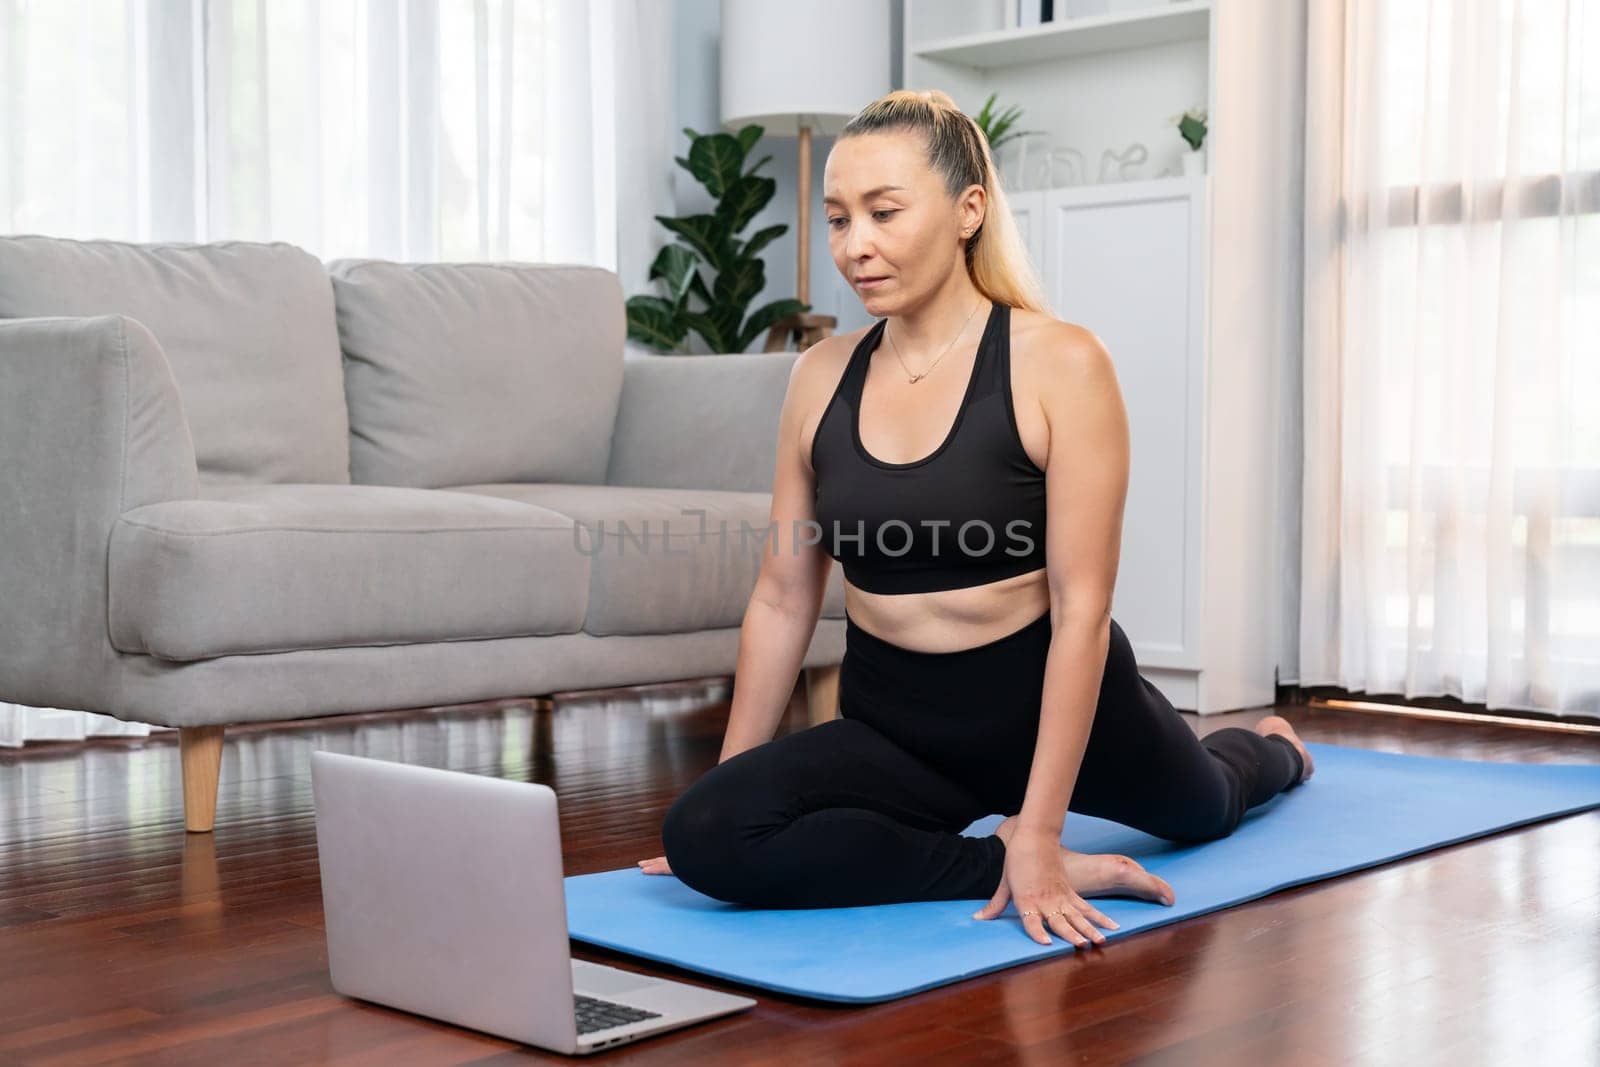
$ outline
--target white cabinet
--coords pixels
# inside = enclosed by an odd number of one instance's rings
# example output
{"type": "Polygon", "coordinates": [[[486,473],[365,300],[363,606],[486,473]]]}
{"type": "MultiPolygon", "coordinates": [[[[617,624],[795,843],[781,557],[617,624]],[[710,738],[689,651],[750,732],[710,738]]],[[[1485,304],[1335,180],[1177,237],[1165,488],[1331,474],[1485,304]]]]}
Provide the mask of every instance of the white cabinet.
{"type": "Polygon", "coordinates": [[[1231,224],[1247,223],[1263,187],[1248,139],[1270,135],[1250,105],[1239,104],[1235,156],[1216,134],[1236,112],[1214,106],[1219,14],[1232,0],[1193,0],[1027,28],[1006,27],[1004,3],[906,0],[903,86],[944,89],[971,115],[995,92],[997,107],[1022,104],[1021,128],[1045,130],[1053,142],[1079,147],[1094,175],[1102,150],[1140,141],[1150,148],[1149,174],[1169,168],[1184,150],[1165,118],[1203,102],[1209,111],[1208,174],[1007,192],[1010,206],[1043,280],[1052,314],[1096,332],[1114,359],[1131,427],[1130,477],[1113,614],[1131,639],[1142,673],[1179,708],[1209,712],[1270,705],[1275,696],[1273,469],[1276,396],[1269,301],[1289,262],[1248,233],[1232,246],[1223,243],[1215,208],[1225,203],[1231,224]]]}
{"type": "Polygon", "coordinates": [[[1176,178],[1020,193],[1015,199],[1014,214],[1027,217],[1031,243],[1055,316],[1093,330],[1112,353],[1129,418],[1131,457],[1114,615],[1136,644],[1142,666],[1197,670],[1202,664],[1199,642],[1201,497],[1190,489],[1200,483],[1202,450],[1204,177],[1176,178]]]}

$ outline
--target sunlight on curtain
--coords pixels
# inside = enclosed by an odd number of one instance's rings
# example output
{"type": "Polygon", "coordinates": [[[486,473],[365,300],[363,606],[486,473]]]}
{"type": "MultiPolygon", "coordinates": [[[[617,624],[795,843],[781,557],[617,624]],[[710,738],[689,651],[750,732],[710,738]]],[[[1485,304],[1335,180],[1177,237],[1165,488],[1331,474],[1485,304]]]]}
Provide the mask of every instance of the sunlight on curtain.
{"type": "Polygon", "coordinates": [[[1312,0],[1308,56],[1305,458],[1300,683],[1415,696],[1449,694],[1495,708],[1600,714],[1600,354],[1593,339],[1600,335],[1600,0],[1391,4],[1365,0],[1312,0]]]}
{"type": "Polygon", "coordinates": [[[598,243],[597,219],[610,209],[595,196],[597,161],[591,136],[590,11],[578,0],[406,0],[315,0],[297,3],[212,3],[207,6],[208,99],[215,104],[208,144],[211,232],[253,240],[286,239],[327,259],[363,255],[415,261],[505,259],[611,264],[611,252],[598,243]]]}
{"type": "Polygon", "coordinates": [[[0,0],[0,149],[0,221],[8,232],[126,240],[284,240],[327,260],[352,255],[418,260],[513,259],[615,266],[615,149],[595,132],[610,129],[611,92],[594,81],[612,78],[611,4],[560,0],[133,0],[124,3],[0,0]]]}

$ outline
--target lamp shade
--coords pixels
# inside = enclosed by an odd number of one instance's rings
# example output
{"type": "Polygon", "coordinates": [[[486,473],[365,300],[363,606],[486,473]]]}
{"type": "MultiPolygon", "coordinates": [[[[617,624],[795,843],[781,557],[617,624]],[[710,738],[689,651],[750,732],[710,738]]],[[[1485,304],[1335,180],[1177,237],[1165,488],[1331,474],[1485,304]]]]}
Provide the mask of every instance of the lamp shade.
{"type": "Polygon", "coordinates": [[[852,115],[891,89],[891,13],[889,0],[721,0],[721,122],[730,132],[752,122],[764,126],[766,135],[796,136],[802,120],[817,133],[834,136],[852,115]]]}

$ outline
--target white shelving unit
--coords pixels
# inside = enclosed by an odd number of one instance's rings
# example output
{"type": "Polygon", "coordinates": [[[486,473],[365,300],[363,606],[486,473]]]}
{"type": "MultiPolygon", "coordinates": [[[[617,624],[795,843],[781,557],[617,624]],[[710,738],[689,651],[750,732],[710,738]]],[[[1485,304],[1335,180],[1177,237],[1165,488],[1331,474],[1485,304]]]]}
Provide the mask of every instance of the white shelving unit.
{"type": "Polygon", "coordinates": [[[1229,117],[1216,106],[1218,14],[1228,0],[1185,0],[1025,27],[1009,26],[1004,14],[1014,0],[905,0],[903,86],[944,89],[971,115],[995,92],[997,107],[1021,106],[1020,128],[1042,131],[1049,144],[1078,148],[1093,176],[1104,151],[1142,142],[1150,151],[1140,180],[1007,191],[1057,317],[1092,329],[1114,357],[1129,416],[1132,452],[1114,615],[1131,638],[1143,673],[1178,707],[1205,713],[1272,704],[1277,642],[1268,638],[1272,618],[1272,480],[1259,461],[1273,449],[1270,350],[1259,344],[1237,351],[1239,308],[1231,308],[1223,337],[1214,310],[1217,262],[1228,264],[1227,292],[1249,287],[1248,272],[1271,270],[1267,257],[1218,255],[1212,200],[1233,170],[1216,145],[1229,117]],[[1172,177],[1186,148],[1169,119],[1198,103],[1208,110],[1208,174],[1172,177]]]}
{"type": "MultiPolygon", "coordinates": [[[[991,2],[952,6],[968,8],[954,18],[944,17],[922,23],[937,34],[967,18],[992,28],[925,38],[914,45],[917,56],[978,68],[1008,68],[1038,62],[1188,41],[1204,42],[1209,35],[1210,0],[1180,0],[1124,12],[1056,20],[1035,26],[1004,28],[1000,21],[1005,5],[991,2]]],[[[916,4],[928,10],[928,3],[916,4]]]]}

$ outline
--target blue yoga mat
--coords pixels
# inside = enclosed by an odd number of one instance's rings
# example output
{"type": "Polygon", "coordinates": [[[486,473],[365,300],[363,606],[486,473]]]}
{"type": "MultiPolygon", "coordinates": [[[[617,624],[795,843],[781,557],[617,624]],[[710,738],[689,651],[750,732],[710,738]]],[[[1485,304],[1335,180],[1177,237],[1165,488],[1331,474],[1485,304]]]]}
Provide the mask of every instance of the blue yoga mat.
{"type": "MultiPolygon", "coordinates": [[[[1520,764],[1394,754],[1308,742],[1316,767],[1312,780],[1249,811],[1232,836],[1198,845],[1177,845],[1107,820],[1069,813],[1062,842],[1076,851],[1126,853],[1173,885],[1177,901],[1171,907],[1140,900],[1096,896],[1091,902],[1122,928],[1104,931],[1107,946],[1123,937],[1305,884],[1523,824],[1600,807],[1600,765],[1520,764]]],[[[1076,949],[1055,933],[1051,947],[1034,942],[1020,929],[1014,902],[994,921],[971,918],[983,900],[922,901],[882,906],[777,910],[728,904],[696,892],[671,875],[649,875],[632,867],[565,878],[569,932],[576,940],[781,993],[855,1004],[883,1001],[1076,949]]],[[[963,834],[986,836],[1003,818],[997,814],[974,822],[963,834]]]]}

